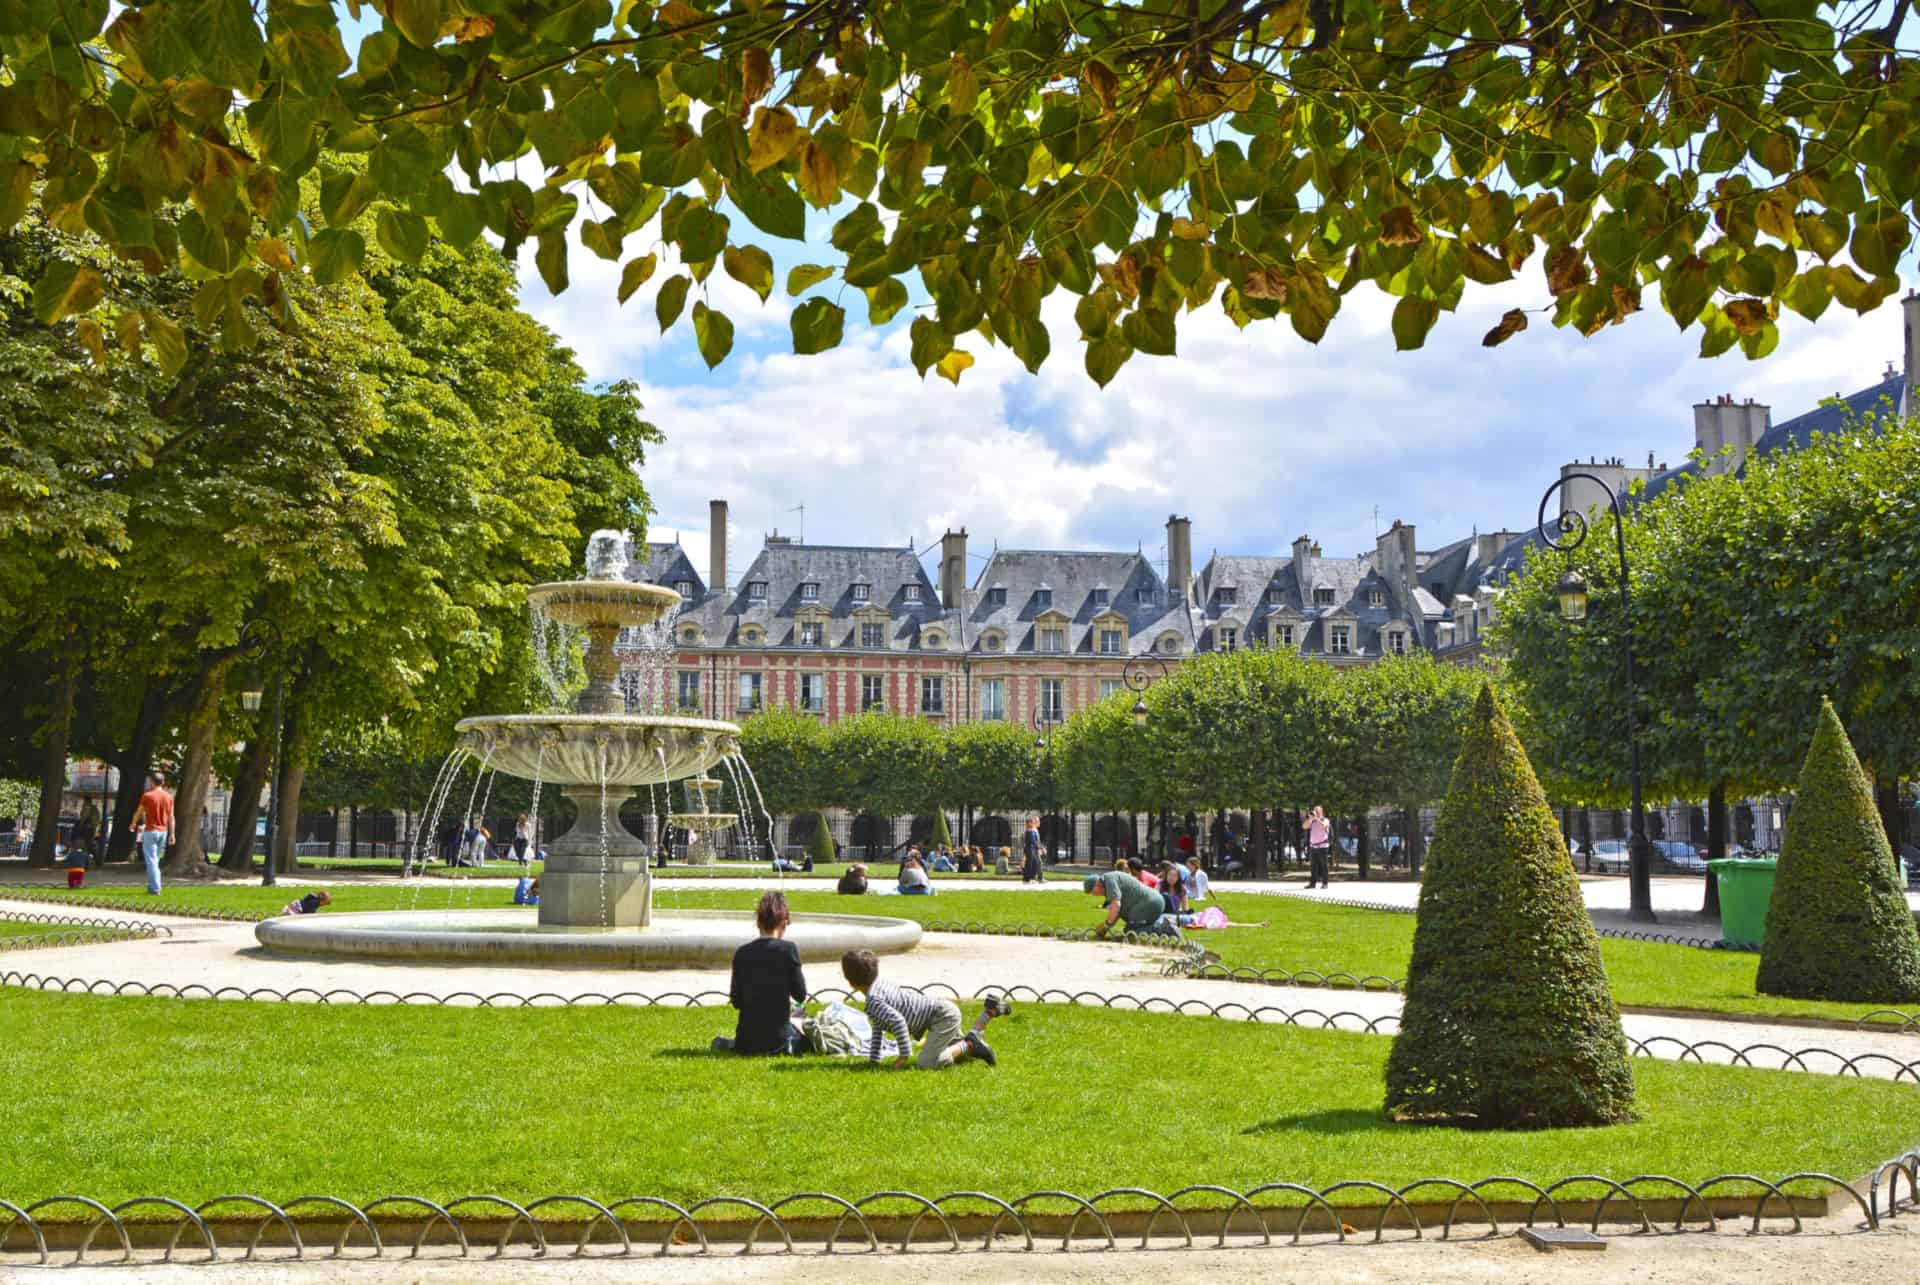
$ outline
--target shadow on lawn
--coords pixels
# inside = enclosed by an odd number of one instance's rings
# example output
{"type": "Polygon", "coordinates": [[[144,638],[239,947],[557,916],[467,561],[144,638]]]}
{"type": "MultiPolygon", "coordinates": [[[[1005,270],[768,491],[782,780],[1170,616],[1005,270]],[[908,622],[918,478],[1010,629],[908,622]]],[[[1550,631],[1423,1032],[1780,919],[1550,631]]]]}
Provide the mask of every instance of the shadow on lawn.
{"type": "Polygon", "coordinates": [[[1327,1135],[1345,1135],[1393,1128],[1392,1124],[1380,1110],[1338,1109],[1278,1117],[1248,1127],[1241,1132],[1245,1135],[1255,1135],[1292,1132],[1303,1132],[1327,1135]]]}

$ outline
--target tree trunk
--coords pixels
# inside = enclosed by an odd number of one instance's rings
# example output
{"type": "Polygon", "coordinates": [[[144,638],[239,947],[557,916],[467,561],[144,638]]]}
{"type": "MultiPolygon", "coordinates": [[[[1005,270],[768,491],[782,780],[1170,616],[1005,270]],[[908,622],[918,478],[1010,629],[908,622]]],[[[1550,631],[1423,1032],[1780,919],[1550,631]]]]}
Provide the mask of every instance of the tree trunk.
{"type": "Polygon", "coordinates": [[[1404,843],[1411,875],[1416,881],[1420,878],[1424,855],[1424,837],[1420,831],[1420,808],[1416,805],[1403,807],[1404,843]]]}
{"type": "Polygon", "coordinates": [[[1874,775],[1873,779],[1876,806],[1891,849],[1897,860],[1907,840],[1905,811],[1901,806],[1899,786],[1897,778],[1874,775]]]}
{"type": "MultiPolygon", "coordinates": [[[[358,805],[349,805],[348,811],[349,819],[349,859],[357,859],[359,854],[358,847],[358,805]]],[[[336,809],[335,843],[333,846],[337,847],[337,822],[338,810],[336,809]]],[[[770,843],[773,836],[769,835],[770,843]]]]}
{"type": "Polygon", "coordinates": [[[219,723],[219,708],[224,689],[226,661],[212,660],[203,663],[187,725],[186,748],[175,795],[175,847],[162,868],[170,879],[216,879],[219,869],[206,861],[202,837],[202,815],[208,799],[214,749],[219,723]]]}
{"type": "Polygon", "coordinates": [[[44,726],[40,800],[29,857],[30,867],[45,868],[53,866],[67,778],[67,761],[79,675],[79,664],[76,656],[68,652],[59,661],[53,703],[44,726]]]}
{"type": "Polygon", "coordinates": [[[1584,806],[1581,810],[1580,828],[1581,844],[1585,872],[1591,873],[1593,849],[1593,834],[1591,809],[1584,806]]]}
{"type": "Polygon", "coordinates": [[[230,873],[245,875],[250,874],[260,805],[271,764],[272,741],[270,731],[264,725],[272,720],[269,709],[257,719],[242,752],[231,788],[227,827],[219,863],[222,869],[230,873]]]}
{"type": "Polygon", "coordinates": [[[145,688],[129,741],[123,752],[109,760],[119,773],[105,856],[106,861],[127,861],[133,858],[135,839],[130,827],[151,766],[156,741],[167,710],[170,692],[163,680],[150,678],[145,688]]]}
{"type": "Polygon", "coordinates": [[[1370,840],[1368,815],[1364,811],[1357,817],[1356,852],[1357,878],[1361,881],[1367,880],[1369,876],[1370,840]]]}
{"type": "MultiPolygon", "coordinates": [[[[1728,816],[1726,802],[1726,788],[1724,783],[1716,783],[1710,791],[1708,801],[1708,817],[1707,856],[1710,861],[1726,857],[1728,830],[1728,816]]],[[[1706,873],[1701,915],[1719,920],[1721,911],[1717,877],[1710,866],[1706,873]]]]}
{"type": "Polygon", "coordinates": [[[1251,877],[1256,880],[1266,880],[1269,876],[1269,863],[1267,845],[1268,827],[1265,809],[1255,808],[1250,811],[1249,828],[1249,861],[1251,877]]]}
{"type": "Polygon", "coordinates": [[[299,697],[305,682],[296,680],[286,707],[286,719],[281,750],[284,762],[273,800],[275,810],[273,855],[277,875],[297,874],[297,849],[300,796],[306,768],[307,730],[299,697]]]}

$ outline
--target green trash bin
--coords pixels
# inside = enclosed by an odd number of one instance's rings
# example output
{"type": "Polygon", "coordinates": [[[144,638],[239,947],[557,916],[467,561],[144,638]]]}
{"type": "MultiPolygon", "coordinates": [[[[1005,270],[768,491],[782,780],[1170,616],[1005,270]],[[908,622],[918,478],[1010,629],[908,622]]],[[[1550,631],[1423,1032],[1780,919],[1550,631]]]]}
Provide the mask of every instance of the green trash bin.
{"type": "Polygon", "coordinates": [[[1724,939],[1730,945],[1759,947],[1764,940],[1767,916],[1774,883],[1777,859],[1768,857],[1747,859],[1718,859],[1707,863],[1717,877],[1724,939]]]}

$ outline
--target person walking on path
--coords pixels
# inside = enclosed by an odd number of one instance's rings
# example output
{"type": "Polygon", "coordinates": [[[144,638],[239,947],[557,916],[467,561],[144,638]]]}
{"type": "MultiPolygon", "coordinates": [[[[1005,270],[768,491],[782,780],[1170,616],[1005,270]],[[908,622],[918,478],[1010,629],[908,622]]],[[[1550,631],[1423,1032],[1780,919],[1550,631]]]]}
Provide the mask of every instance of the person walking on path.
{"type": "Polygon", "coordinates": [[[1310,865],[1308,888],[1318,887],[1329,888],[1329,856],[1331,825],[1321,806],[1314,805],[1304,828],[1307,842],[1310,865]]]}
{"type": "Polygon", "coordinates": [[[147,891],[149,895],[160,895],[162,888],[160,864],[174,831],[174,797],[165,787],[164,777],[156,771],[147,775],[147,790],[140,798],[130,826],[136,834],[147,877],[147,891]]]}
{"type": "Polygon", "coordinates": [[[532,836],[529,816],[524,813],[517,817],[514,828],[513,851],[516,859],[522,866],[529,864],[532,836]]]}
{"type": "Polygon", "coordinates": [[[1029,817],[1026,831],[1023,836],[1023,856],[1021,875],[1023,883],[1044,881],[1042,861],[1045,850],[1042,844],[1039,829],[1039,817],[1029,817]]]}

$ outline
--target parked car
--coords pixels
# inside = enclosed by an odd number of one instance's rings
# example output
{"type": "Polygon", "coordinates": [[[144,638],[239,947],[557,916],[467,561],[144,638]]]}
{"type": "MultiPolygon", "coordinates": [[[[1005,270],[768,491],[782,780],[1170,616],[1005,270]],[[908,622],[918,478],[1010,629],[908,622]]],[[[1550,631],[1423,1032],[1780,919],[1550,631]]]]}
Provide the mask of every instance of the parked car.
{"type": "MultiPolygon", "coordinates": [[[[1648,840],[1652,853],[1652,867],[1656,872],[1702,874],[1706,871],[1705,860],[1691,844],[1676,840],[1648,840]]],[[[1611,873],[1628,873],[1631,865],[1629,840],[1623,839],[1609,839],[1594,842],[1593,847],[1592,869],[1596,872],[1611,873]]],[[[1573,859],[1579,868],[1585,870],[1585,859],[1576,853],[1573,859]]]]}

